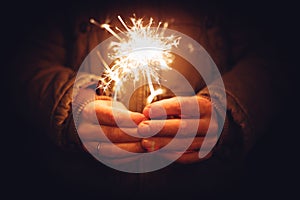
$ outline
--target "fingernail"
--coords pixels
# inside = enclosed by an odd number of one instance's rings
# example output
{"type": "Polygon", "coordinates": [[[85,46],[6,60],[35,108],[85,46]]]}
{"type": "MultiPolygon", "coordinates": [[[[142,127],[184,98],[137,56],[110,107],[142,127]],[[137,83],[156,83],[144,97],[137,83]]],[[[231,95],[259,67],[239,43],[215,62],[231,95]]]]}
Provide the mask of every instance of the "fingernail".
{"type": "Polygon", "coordinates": [[[143,140],[143,142],[142,142],[145,149],[147,149],[147,151],[151,152],[157,150],[157,147],[155,146],[155,142],[150,140],[143,140]]]}
{"type": "Polygon", "coordinates": [[[143,111],[143,115],[147,118],[150,118],[149,111],[149,109],[150,111],[149,106],[146,106],[143,111]]]}
{"type": "Polygon", "coordinates": [[[143,122],[138,126],[138,130],[139,134],[144,135],[148,135],[150,133],[150,129],[149,125],[144,122],[143,122]]]}

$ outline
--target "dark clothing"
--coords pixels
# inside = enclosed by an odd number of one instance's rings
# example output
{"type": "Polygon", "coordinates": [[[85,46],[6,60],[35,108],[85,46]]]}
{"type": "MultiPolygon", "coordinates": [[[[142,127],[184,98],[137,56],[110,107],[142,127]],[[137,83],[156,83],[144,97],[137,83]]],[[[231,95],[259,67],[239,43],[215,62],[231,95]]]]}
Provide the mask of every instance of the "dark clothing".
{"type": "MultiPolygon", "coordinates": [[[[136,191],[147,191],[153,194],[166,190],[171,191],[187,190],[189,186],[184,183],[192,182],[192,189],[196,188],[199,180],[199,187],[208,187],[200,189],[209,191],[213,186],[222,189],[231,178],[227,170],[233,172],[235,168],[230,169],[235,158],[246,154],[251,148],[255,142],[267,129],[275,110],[273,109],[276,104],[275,92],[276,86],[273,79],[275,73],[272,69],[274,63],[270,61],[266,46],[259,44],[256,33],[249,29],[243,29],[242,24],[235,24],[228,20],[226,15],[213,7],[206,9],[202,8],[190,10],[184,7],[165,9],[160,3],[156,2],[146,10],[140,9],[136,11],[134,6],[125,9],[122,13],[125,18],[135,12],[137,16],[145,16],[164,21],[173,17],[176,21],[168,27],[187,34],[196,40],[204,47],[214,60],[222,75],[227,94],[228,130],[222,134],[220,140],[217,145],[215,157],[203,163],[188,165],[172,165],[156,172],[144,174],[127,174],[110,169],[92,160],[85,152],[71,153],[63,152],[63,154],[72,155],[88,163],[83,165],[92,166],[96,165],[96,174],[84,171],[83,177],[94,179],[85,187],[94,191],[99,185],[99,196],[106,191],[113,191],[111,187],[123,188],[128,193],[136,191]],[[217,168],[221,162],[224,169],[217,168]],[[215,182],[218,176],[222,178],[215,182]],[[186,14],[191,14],[186,18],[186,14]]],[[[93,18],[104,21],[109,13],[111,19],[116,18],[118,9],[111,10],[104,8],[87,9],[83,7],[75,7],[67,12],[53,14],[45,23],[46,27],[37,29],[28,41],[30,45],[18,59],[16,64],[21,65],[19,81],[26,104],[26,113],[32,113],[31,117],[43,127],[42,132],[47,133],[58,146],[66,149],[81,150],[80,141],[74,128],[74,122],[71,114],[72,88],[77,71],[85,57],[93,48],[110,35],[97,27],[89,24],[89,19],[93,18]]],[[[202,82],[198,80],[194,82],[195,89],[202,95],[208,95],[207,90],[202,82]]],[[[192,71],[182,69],[183,74],[189,77],[193,75],[192,71]]],[[[213,93],[208,94],[217,99],[218,85],[214,86],[216,98],[213,93]]],[[[66,177],[73,176],[71,171],[66,177]]],[[[91,79],[87,76],[86,82],[91,79]]],[[[85,182],[87,178],[80,180],[85,182]]]]}

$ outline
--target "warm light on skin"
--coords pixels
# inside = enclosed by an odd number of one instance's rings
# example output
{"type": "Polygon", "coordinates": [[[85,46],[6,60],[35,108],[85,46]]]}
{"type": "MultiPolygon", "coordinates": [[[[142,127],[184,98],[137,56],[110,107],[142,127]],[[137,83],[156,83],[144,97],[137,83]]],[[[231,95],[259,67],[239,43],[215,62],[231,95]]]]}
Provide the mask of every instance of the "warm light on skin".
{"type": "MultiPolygon", "coordinates": [[[[145,25],[143,23],[143,19],[130,18],[131,20],[132,26],[127,25],[119,15],[118,17],[119,21],[126,30],[122,30],[118,27],[114,28],[121,33],[122,37],[115,32],[110,26],[109,24],[100,24],[93,19],[90,19],[90,22],[106,30],[119,40],[111,43],[111,48],[108,57],[115,61],[110,68],[105,64],[103,63],[105,67],[104,77],[103,79],[109,80],[104,87],[106,89],[114,82],[116,87],[114,88],[115,92],[114,99],[117,99],[116,95],[126,81],[130,81],[137,82],[142,77],[147,81],[150,91],[150,95],[147,99],[147,103],[151,103],[156,96],[163,93],[162,89],[154,90],[153,83],[160,84],[158,70],[170,70],[169,64],[173,63],[173,55],[170,54],[171,48],[178,46],[180,38],[173,35],[168,36],[164,36],[165,29],[167,28],[168,24],[164,22],[162,30],[160,29],[161,21],[156,28],[152,28],[153,23],[154,23],[152,18],[150,18],[149,23],[145,25]]],[[[99,57],[102,63],[104,61],[99,52],[99,57]]]]}

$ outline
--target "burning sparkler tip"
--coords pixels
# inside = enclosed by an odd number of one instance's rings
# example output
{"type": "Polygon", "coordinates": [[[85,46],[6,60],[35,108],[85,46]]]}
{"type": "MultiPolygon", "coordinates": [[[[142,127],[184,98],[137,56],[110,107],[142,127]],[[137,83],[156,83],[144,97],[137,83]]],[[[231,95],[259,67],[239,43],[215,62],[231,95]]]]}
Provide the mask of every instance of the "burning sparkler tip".
{"type": "Polygon", "coordinates": [[[89,19],[91,20],[89,20],[91,24],[93,24],[99,27],[101,26],[95,19],[91,18],[89,19]]]}
{"type": "Polygon", "coordinates": [[[90,20],[90,23],[95,23],[95,21],[92,17],[90,20]]]}

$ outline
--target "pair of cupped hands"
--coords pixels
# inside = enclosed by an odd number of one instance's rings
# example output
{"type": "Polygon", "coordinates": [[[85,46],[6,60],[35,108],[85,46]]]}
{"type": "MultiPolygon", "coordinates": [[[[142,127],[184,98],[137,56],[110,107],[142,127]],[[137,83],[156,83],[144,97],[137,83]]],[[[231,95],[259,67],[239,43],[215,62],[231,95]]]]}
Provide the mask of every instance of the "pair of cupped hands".
{"type": "Polygon", "coordinates": [[[121,102],[106,100],[96,100],[86,105],[81,114],[81,121],[78,127],[78,132],[86,150],[94,155],[100,155],[105,157],[115,164],[121,164],[135,160],[136,156],[128,156],[127,152],[142,153],[153,152],[166,146],[172,141],[174,145],[166,151],[161,152],[160,155],[166,159],[175,160],[180,163],[192,163],[204,160],[212,156],[211,148],[216,144],[217,138],[218,123],[216,118],[212,116],[212,105],[209,99],[198,96],[192,96],[190,97],[174,97],[157,101],[146,106],[142,113],[129,111],[121,102]],[[191,140],[192,136],[192,142],[184,152],[179,152],[186,140],[191,140]],[[199,159],[199,148],[206,156],[199,159]],[[175,137],[179,129],[183,133],[181,137],[175,137]],[[182,114],[182,106],[186,110],[182,114]],[[198,107],[195,110],[195,100],[198,107]],[[197,115],[194,114],[197,109],[197,115]],[[203,142],[205,138],[206,142],[203,142]]]}

